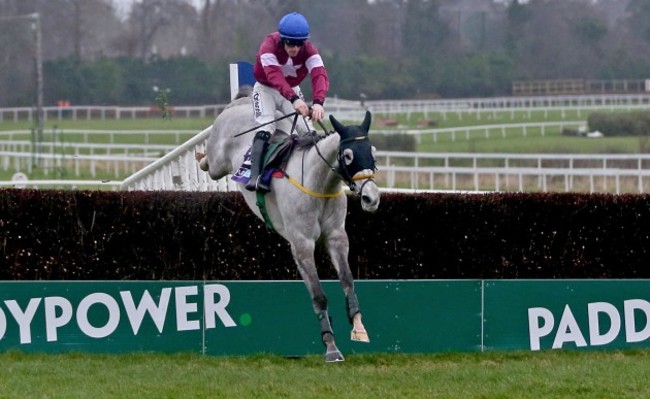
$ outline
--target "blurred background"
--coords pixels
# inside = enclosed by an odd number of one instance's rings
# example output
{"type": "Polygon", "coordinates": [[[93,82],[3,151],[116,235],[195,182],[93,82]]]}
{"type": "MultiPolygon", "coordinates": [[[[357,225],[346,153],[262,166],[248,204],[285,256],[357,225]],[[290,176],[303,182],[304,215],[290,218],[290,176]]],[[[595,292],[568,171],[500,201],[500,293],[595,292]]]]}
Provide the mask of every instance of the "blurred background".
{"type": "Polygon", "coordinates": [[[307,16],[312,28],[312,39],[322,53],[331,79],[330,96],[354,100],[456,98],[537,94],[525,82],[553,80],[566,82],[549,95],[576,90],[584,92],[613,91],[630,92],[645,91],[643,83],[650,75],[650,0],[530,0],[524,2],[501,0],[303,0],[0,0],[0,108],[35,105],[40,63],[44,105],[66,101],[73,105],[151,105],[155,96],[153,87],[168,90],[172,102],[185,105],[225,103],[229,100],[228,63],[253,60],[262,37],[276,29],[278,20],[287,12],[298,11],[307,16]]]}

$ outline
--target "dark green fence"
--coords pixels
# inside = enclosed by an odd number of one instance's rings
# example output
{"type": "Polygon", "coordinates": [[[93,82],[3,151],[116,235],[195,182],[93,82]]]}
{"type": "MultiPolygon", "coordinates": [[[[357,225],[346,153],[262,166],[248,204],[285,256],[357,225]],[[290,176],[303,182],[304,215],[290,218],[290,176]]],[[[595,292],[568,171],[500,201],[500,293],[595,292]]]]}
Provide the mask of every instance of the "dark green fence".
{"type": "MultiPolygon", "coordinates": [[[[100,282],[96,281],[0,282],[0,349],[46,352],[82,351],[87,352],[184,351],[218,355],[243,355],[263,352],[291,356],[323,352],[318,326],[304,284],[298,281],[217,282],[213,281],[100,282]]],[[[367,344],[350,342],[343,295],[337,281],[326,281],[325,287],[330,299],[330,312],[341,349],[346,353],[364,352],[387,353],[426,353],[452,351],[515,350],[535,350],[557,348],[583,349],[648,347],[650,335],[650,280],[376,280],[357,282],[357,290],[371,342],[367,344]]]]}

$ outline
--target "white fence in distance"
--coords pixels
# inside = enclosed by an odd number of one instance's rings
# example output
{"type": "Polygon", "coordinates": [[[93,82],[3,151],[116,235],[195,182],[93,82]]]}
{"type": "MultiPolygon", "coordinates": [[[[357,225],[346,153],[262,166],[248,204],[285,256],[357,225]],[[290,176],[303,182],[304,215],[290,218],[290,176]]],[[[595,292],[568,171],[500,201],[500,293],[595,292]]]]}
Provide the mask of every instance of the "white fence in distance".
{"type": "Polygon", "coordinates": [[[446,136],[453,142],[460,140],[469,140],[479,135],[484,138],[488,139],[496,137],[505,138],[509,135],[519,135],[526,138],[531,131],[539,132],[540,136],[545,136],[548,129],[561,130],[568,128],[583,130],[587,129],[585,121],[563,121],[561,122],[527,123],[507,124],[497,124],[447,128],[413,129],[393,130],[395,129],[376,130],[385,134],[406,134],[416,136],[419,140],[424,136],[430,135],[436,143],[441,136],[446,136]]]}
{"type": "Polygon", "coordinates": [[[108,189],[114,191],[118,191],[121,185],[121,181],[110,181],[104,180],[100,181],[96,180],[37,180],[15,181],[11,180],[9,181],[0,181],[0,187],[15,188],[42,189],[66,189],[75,190],[79,189],[92,190],[104,190],[108,189]]]}
{"type": "MultiPolygon", "coordinates": [[[[650,154],[530,154],[424,153],[377,151],[377,182],[383,189],[405,189],[429,191],[435,190],[450,191],[574,191],[623,193],[627,192],[644,193],[650,190],[646,181],[650,174],[650,154]],[[535,181],[531,185],[530,177],[535,181]]],[[[196,152],[204,152],[206,140],[210,132],[208,128],[175,150],[124,180],[122,190],[156,190],[227,191],[235,189],[235,185],[228,176],[217,182],[212,181],[205,172],[201,171],[195,158],[196,152]]]]}
{"type": "MultiPolygon", "coordinates": [[[[193,136],[196,132],[195,130],[105,130],[79,129],[66,129],[64,130],[59,129],[55,130],[45,130],[44,135],[53,139],[49,141],[61,141],[67,137],[71,136],[82,137],[81,143],[95,143],[99,138],[103,139],[108,138],[108,143],[118,143],[117,137],[138,135],[143,137],[143,143],[148,145],[152,142],[156,142],[152,138],[156,136],[171,136],[175,144],[180,144],[186,141],[187,137],[193,136]]],[[[29,130],[8,130],[6,131],[0,131],[0,138],[6,141],[23,140],[27,137],[32,137],[32,132],[29,130]]]]}
{"type": "MultiPolygon", "coordinates": [[[[66,107],[50,106],[43,107],[43,116],[44,122],[53,121],[59,121],[67,119],[74,120],[120,120],[125,119],[160,118],[160,107],[155,106],[70,106],[66,107]]],[[[171,106],[169,111],[176,118],[216,118],[228,104],[214,104],[216,105],[171,106]]],[[[0,108],[0,122],[34,121],[36,117],[36,107],[12,107],[10,108],[0,108]]],[[[351,101],[334,98],[327,98],[327,108],[329,112],[337,113],[346,113],[350,111],[360,112],[364,109],[358,101],[351,101]]]]}
{"type": "MultiPolygon", "coordinates": [[[[379,151],[377,179],[381,186],[389,189],[512,191],[570,191],[577,190],[593,192],[649,192],[645,183],[648,165],[647,156],[635,154],[601,154],[593,155],[571,154],[432,154],[379,151]],[[536,179],[537,184],[530,184],[530,178],[536,179]]],[[[221,191],[234,189],[235,185],[227,178],[215,183],[199,168],[194,153],[203,152],[209,127],[179,147],[171,145],[136,145],[139,151],[128,144],[116,144],[67,143],[63,145],[75,148],[73,154],[56,154],[58,143],[42,143],[37,155],[41,167],[48,174],[65,165],[74,165],[75,175],[79,176],[80,170],[89,164],[93,178],[99,167],[112,171],[115,179],[120,179],[126,174],[134,173],[121,184],[123,189],[221,191]],[[166,151],[170,152],[161,158],[157,155],[166,151]]],[[[417,135],[432,135],[436,141],[446,135],[452,140],[469,139],[478,135],[490,138],[514,134],[528,135],[532,131],[544,135],[547,129],[584,127],[583,121],[488,125],[443,129],[403,130],[383,130],[384,133],[403,133],[417,135]]],[[[29,171],[35,156],[31,143],[21,140],[0,142],[0,165],[4,170],[29,171]]],[[[93,141],[94,134],[106,134],[106,131],[80,131],[86,141],[93,141]]],[[[143,133],[141,131],[115,132],[114,138],[119,134],[143,133]]],[[[187,132],[171,132],[179,137],[187,136],[187,132]]],[[[150,134],[161,134],[158,130],[150,134]]]]}
{"type": "MultiPolygon", "coordinates": [[[[564,118],[564,111],[622,110],[645,109],[650,108],[650,94],[633,94],[569,95],[547,96],[507,97],[449,99],[414,100],[380,100],[354,101],[335,98],[328,98],[326,102],[327,111],[334,114],[341,119],[347,119],[343,115],[361,115],[365,108],[378,115],[390,116],[403,113],[409,116],[414,113],[421,113],[425,115],[432,113],[441,113],[444,119],[449,113],[464,114],[469,113],[489,117],[497,111],[510,111],[513,118],[515,113],[524,112],[530,116],[534,112],[542,112],[546,114],[557,111],[561,112],[564,118]]],[[[160,110],[155,106],[122,107],[118,106],[72,106],[63,108],[54,106],[43,107],[45,122],[67,119],[79,120],[102,119],[131,119],[151,117],[159,117],[160,110]]],[[[175,117],[216,117],[228,104],[215,104],[217,105],[173,106],[171,111],[175,117]]],[[[36,110],[32,107],[15,107],[11,108],[0,108],[0,122],[26,120],[31,121],[35,120],[36,110]]]]}
{"type": "Polygon", "coordinates": [[[124,174],[131,174],[136,172],[145,166],[158,159],[158,157],[130,155],[101,155],[97,154],[91,155],[78,155],[66,156],[59,154],[43,153],[35,154],[27,152],[20,152],[0,151],[0,167],[5,171],[32,173],[35,166],[45,175],[56,174],[58,170],[73,168],[75,176],[80,176],[82,170],[88,170],[92,177],[96,177],[99,170],[110,171],[116,179],[120,179],[124,174]]]}
{"type": "Polygon", "coordinates": [[[193,135],[196,131],[167,131],[151,130],[141,131],[67,130],[63,132],[47,132],[48,141],[36,142],[16,139],[30,136],[32,132],[24,130],[0,132],[0,168],[5,171],[32,173],[36,165],[46,176],[65,169],[67,173],[72,169],[74,176],[80,177],[83,171],[90,171],[91,177],[96,177],[98,170],[111,171],[116,179],[122,179],[124,175],[132,174],[174,149],[180,144],[193,135]],[[118,137],[136,135],[143,138],[144,144],[119,143],[118,137]],[[154,136],[170,136],[170,140],[177,144],[150,144],[154,136]],[[70,135],[74,135],[76,139],[81,138],[81,142],[68,142],[70,135]],[[93,143],[107,139],[110,143],[93,143]]]}
{"type": "MultiPolygon", "coordinates": [[[[159,118],[160,110],[157,106],[148,107],[144,106],[71,106],[65,107],[51,106],[47,106],[43,108],[43,116],[44,122],[51,121],[60,121],[65,119],[78,120],[104,120],[109,119],[120,120],[124,119],[159,118]]],[[[171,108],[175,117],[183,117],[187,118],[196,117],[202,118],[207,117],[215,117],[225,108],[226,104],[218,104],[216,105],[184,106],[178,106],[171,108]]],[[[21,120],[34,121],[36,116],[36,109],[32,107],[13,107],[9,108],[0,108],[0,122],[8,121],[17,122],[21,120]]]]}

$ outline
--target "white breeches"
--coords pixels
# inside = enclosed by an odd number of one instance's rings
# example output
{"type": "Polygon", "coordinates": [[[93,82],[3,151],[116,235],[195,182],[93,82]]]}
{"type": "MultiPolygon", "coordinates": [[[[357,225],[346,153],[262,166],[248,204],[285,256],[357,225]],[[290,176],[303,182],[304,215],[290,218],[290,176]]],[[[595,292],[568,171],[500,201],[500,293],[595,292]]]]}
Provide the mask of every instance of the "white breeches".
{"type": "MultiPolygon", "coordinates": [[[[253,88],[252,99],[253,109],[256,122],[261,125],[272,121],[280,117],[294,112],[293,105],[286,99],[275,89],[265,85],[256,82],[253,88]],[[280,113],[279,117],[276,111],[280,113]]],[[[296,129],[301,133],[315,130],[309,118],[300,116],[296,124],[296,129]]],[[[270,123],[262,129],[273,133],[276,129],[275,123],[270,123]]],[[[304,100],[304,96],[299,86],[294,86],[293,90],[300,98],[304,100]]],[[[290,125],[293,121],[293,117],[285,119],[290,125]]]]}

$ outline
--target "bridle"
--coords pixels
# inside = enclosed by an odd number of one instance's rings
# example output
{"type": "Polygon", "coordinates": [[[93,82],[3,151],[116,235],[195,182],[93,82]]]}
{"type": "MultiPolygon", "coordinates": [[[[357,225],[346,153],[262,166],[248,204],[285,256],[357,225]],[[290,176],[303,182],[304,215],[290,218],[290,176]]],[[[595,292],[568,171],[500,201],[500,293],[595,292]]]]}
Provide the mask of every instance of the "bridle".
{"type": "MultiPolygon", "coordinates": [[[[374,171],[377,169],[375,165],[374,158],[370,160],[371,165],[361,165],[361,167],[351,173],[348,169],[348,165],[346,165],[344,157],[344,150],[351,147],[356,143],[369,140],[367,136],[358,136],[340,140],[337,158],[338,164],[338,168],[333,166],[322,154],[317,144],[317,140],[313,136],[314,146],[318,155],[334,173],[336,173],[341,179],[350,189],[354,193],[358,195],[362,193],[365,184],[371,181],[374,183],[374,171]],[[361,170],[371,170],[372,173],[354,176],[361,170]],[[357,191],[357,185],[356,181],[365,179],[357,191]],[[350,145],[344,146],[349,143],[350,145]]],[[[328,132],[320,120],[318,122],[325,132],[325,137],[335,133],[334,131],[328,132]]]]}
{"type": "Polygon", "coordinates": [[[363,167],[354,173],[350,173],[345,162],[343,151],[344,151],[344,144],[351,143],[355,143],[364,140],[368,140],[368,136],[363,136],[359,137],[354,137],[341,140],[339,144],[338,159],[338,168],[337,172],[344,182],[347,184],[351,191],[359,194],[363,191],[363,187],[369,182],[374,180],[374,172],[376,168],[374,160],[371,161],[372,165],[367,165],[367,167],[363,167]],[[356,181],[366,179],[360,186],[358,192],[356,189],[356,181]],[[360,170],[370,170],[373,172],[367,174],[357,175],[360,170]]]}

